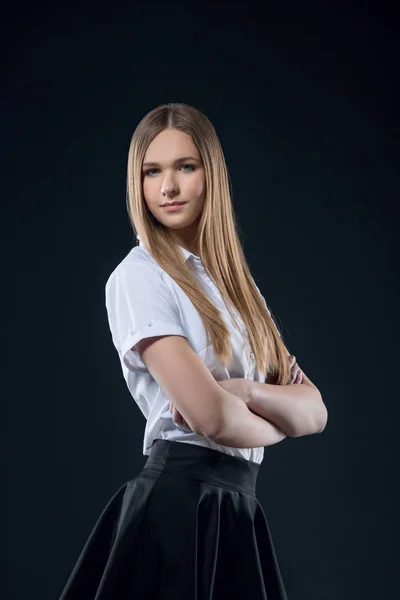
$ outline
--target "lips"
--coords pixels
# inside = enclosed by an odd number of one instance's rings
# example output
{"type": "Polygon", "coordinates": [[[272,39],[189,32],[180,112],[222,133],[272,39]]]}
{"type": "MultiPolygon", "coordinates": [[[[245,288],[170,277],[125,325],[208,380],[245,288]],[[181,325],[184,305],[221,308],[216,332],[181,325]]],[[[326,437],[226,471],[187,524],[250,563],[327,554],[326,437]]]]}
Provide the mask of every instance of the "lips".
{"type": "Polygon", "coordinates": [[[168,206],[182,205],[186,203],[184,202],[174,202],[170,203],[166,203],[162,205],[163,207],[168,206]]]}

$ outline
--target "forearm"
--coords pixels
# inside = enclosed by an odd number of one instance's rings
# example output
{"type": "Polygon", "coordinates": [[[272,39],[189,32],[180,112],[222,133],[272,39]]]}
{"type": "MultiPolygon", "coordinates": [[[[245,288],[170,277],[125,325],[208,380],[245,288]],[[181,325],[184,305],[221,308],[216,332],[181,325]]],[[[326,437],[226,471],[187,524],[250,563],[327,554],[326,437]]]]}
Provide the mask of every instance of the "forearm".
{"type": "Polygon", "coordinates": [[[318,388],[303,384],[276,385],[249,380],[250,390],[250,398],[247,404],[248,409],[263,418],[269,420],[291,437],[296,437],[321,432],[325,426],[327,417],[327,411],[318,388]]]}
{"type": "Polygon", "coordinates": [[[217,434],[209,437],[214,441],[219,444],[237,448],[252,448],[269,446],[278,443],[287,437],[286,433],[274,424],[250,411],[247,406],[241,399],[225,390],[222,390],[223,394],[221,400],[223,408],[222,413],[222,424],[217,434]]]}

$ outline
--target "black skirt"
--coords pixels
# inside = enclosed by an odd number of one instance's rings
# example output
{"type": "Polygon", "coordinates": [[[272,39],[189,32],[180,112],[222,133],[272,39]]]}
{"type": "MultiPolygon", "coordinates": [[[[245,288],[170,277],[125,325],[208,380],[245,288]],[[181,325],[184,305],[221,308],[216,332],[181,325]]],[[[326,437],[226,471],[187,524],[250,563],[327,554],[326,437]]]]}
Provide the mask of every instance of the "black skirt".
{"type": "Polygon", "coordinates": [[[141,472],[117,491],[103,510],[85,544],[59,600],[242,600],[287,600],[267,520],[255,492],[260,464],[194,444],[156,439],[141,472]]]}

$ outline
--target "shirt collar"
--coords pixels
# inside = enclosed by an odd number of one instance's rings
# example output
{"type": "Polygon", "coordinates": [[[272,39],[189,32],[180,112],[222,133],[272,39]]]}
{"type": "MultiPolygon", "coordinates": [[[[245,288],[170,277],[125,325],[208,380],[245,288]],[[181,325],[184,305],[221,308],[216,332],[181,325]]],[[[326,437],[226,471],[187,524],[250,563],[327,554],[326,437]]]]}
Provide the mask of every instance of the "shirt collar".
{"type": "MultiPolygon", "coordinates": [[[[193,260],[196,262],[201,262],[201,261],[200,257],[189,251],[185,248],[181,246],[179,246],[181,249],[184,256],[186,262],[190,257],[193,257],[193,260]]],[[[145,247],[138,234],[136,236],[139,241],[139,246],[145,247]]]]}

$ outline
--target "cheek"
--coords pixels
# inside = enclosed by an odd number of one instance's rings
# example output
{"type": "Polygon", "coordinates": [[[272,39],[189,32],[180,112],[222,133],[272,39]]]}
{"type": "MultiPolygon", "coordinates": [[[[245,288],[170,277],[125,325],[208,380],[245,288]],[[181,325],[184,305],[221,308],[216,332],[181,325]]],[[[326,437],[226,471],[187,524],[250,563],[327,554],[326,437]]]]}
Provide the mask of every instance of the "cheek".
{"type": "Polygon", "coordinates": [[[199,198],[204,194],[205,184],[203,177],[198,179],[191,182],[190,191],[192,196],[198,198],[199,198]]]}
{"type": "Polygon", "coordinates": [[[144,199],[145,202],[150,209],[153,205],[158,203],[157,192],[154,185],[152,185],[152,182],[148,182],[144,181],[142,187],[144,199]]]}
{"type": "Polygon", "coordinates": [[[146,179],[143,182],[142,187],[143,191],[143,195],[146,197],[150,195],[151,186],[149,186],[146,179]]]}

